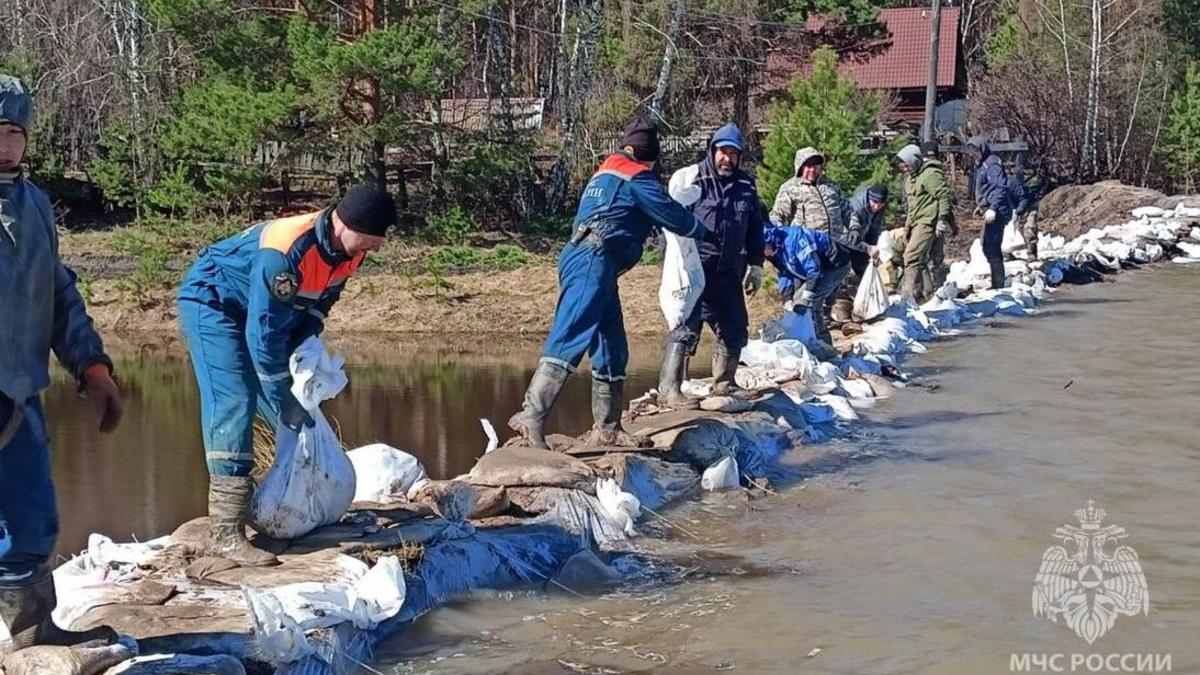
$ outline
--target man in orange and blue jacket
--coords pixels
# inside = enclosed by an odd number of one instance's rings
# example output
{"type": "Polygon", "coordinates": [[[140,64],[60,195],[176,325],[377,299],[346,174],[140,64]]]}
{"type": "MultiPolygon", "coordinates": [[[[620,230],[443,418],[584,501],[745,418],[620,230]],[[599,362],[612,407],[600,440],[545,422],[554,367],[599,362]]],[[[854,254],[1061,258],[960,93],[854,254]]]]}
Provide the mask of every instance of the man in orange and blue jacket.
{"type": "Polygon", "coordinates": [[[651,121],[638,118],[625,127],[621,150],[605,158],[585,187],[574,222],[574,234],[559,256],[558,270],[560,291],[553,324],[538,366],[525,395],[523,409],[509,420],[509,426],[535,447],[545,448],[544,423],[569,374],[574,372],[585,354],[589,355],[592,378],[592,403],[594,427],[587,442],[597,446],[638,445],[644,442],[621,429],[624,379],[629,354],[616,278],[637,264],[642,257],[644,242],[656,226],[695,240],[704,235],[705,226],[680,204],[672,200],[652,170],[660,152],[657,128],[651,121]]]}
{"type": "Polygon", "coordinates": [[[290,392],[289,356],[307,338],[321,333],[326,315],[339,298],[347,279],[359,268],[368,252],[380,248],[387,230],[396,222],[395,204],[387,193],[365,183],[352,187],[336,206],[313,213],[262,222],[203,250],[185,278],[178,294],[179,315],[200,390],[203,438],[210,478],[209,509],[211,532],[208,553],[247,566],[277,565],[274,555],[252,546],[243,532],[254,488],[250,475],[253,464],[253,421],[256,408],[269,422],[295,429],[313,422],[290,392]]]}

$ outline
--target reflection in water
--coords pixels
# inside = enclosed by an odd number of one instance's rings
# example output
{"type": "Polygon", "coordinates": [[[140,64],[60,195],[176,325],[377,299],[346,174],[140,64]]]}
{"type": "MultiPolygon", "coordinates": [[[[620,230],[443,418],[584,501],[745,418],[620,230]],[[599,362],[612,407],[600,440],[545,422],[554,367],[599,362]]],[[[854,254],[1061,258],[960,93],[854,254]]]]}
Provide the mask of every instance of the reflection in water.
{"type": "MultiPolygon", "coordinates": [[[[101,532],[119,540],[142,539],[168,533],[178,524],[205,512],[207,481],[199,427],[199,400],[190,365],[177,347],[167,354],[135,349],[115,350],[118,378],[127,398],[125,418],[114,435],[98,435],[90,406],[76,397],[73,381],[60,370],[45,399],[54,447],[54,472],[63,520],[58,550],[65,554],[83,549],[89,532],[101,532]]],[[[487,443],[478,419],[489,418],[503,441],[509,434],[505,421],[517,410],[537,360],[540,343],[528,341],[508,343],[490,340],[467,347],[440,347],[411,343],[384,344],[380,341],[333,343],[333,350],[346,355],[351,386],[325,409],[336,421],[349,448],[376,441],[402,448],[420,458],[433,478],[451,478],[469,470],[487,443]]],[[[580,434],[591,424],[589,379],[586,374],[571,378],[548,423],[549,431],[580,434]]],[[[633,346],[629,391],[643,391],[656,384],[660,346],[654,342],[633,346]]]]}

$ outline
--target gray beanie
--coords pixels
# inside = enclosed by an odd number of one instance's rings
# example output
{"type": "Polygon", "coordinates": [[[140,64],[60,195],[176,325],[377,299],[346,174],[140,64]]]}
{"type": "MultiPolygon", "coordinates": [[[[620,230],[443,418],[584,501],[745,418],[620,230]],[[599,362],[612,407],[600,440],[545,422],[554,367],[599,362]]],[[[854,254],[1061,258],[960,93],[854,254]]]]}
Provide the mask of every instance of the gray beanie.
{"type": "Polygon", "coordinates": [[[20,80],[8,75],[0,74],[0,123],[6,123],[15,124],[28,132],[32,124],[33,108],[33,100],[28,90],[20,80]]]}

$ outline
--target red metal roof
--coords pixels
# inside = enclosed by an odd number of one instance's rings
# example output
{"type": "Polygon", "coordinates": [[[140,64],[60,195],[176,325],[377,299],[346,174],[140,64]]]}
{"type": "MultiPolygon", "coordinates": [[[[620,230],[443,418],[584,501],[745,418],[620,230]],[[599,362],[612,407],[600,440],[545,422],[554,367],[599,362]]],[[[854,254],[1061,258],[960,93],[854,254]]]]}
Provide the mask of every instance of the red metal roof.
{"type": "MultiPolygon", "coordinates": [[[[879,12],[879,21],[885,25],[890,36],[890,44],[885,50],[865,60],[848,59],[841,62],[839,68],[842,72],[853,76],[859,87],[866,89],[891,89],[924,88],[926,84],[932,12],[930,8],[887,8],[879,12]]],[[[954,87],[958,82],[959,19],[960,7],[946,6],[942,8],[940,32],[937,87],[954,87]]],[[[767,69],[780,74],[801,70],[801,66],[778,54],[770,54],[767,69]]],[[[814,31],[822,25],[820,18],[810,18],[806,25],[814,31]]]]}

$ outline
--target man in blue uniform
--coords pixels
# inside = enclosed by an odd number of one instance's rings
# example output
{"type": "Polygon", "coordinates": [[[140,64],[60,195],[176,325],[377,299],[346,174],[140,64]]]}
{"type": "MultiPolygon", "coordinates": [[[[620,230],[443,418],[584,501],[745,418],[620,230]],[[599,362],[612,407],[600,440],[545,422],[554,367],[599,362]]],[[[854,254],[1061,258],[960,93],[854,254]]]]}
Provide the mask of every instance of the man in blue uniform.
{"type": "Polygon", "coordinates": [[[288,366],[290,355],[302,341],[323,331],[325,317],[339,298],[347,278],[362,264],[367,252],[379,249],[387,229],[397,221],[394,202],[386,192],[364,183],[351,188],[336,206],[318,212],[263,222],[203,250],[186,276],[178,294],[179,315],[200,390],[203,439],[209,473],[210,554],[248,567],[278,564],[274,556],[249,544],[244,529],[254,488],[250,475],[253,465],[252,426],[256,408],[268,421],[295,429],[312,421],[290,392],[291,380],[288,366]]]}
{"type": "Polygon", "coordinates": [[[6,316],[0,324],[0,620],[8,631],[13,651],[36,645],[72,646],[95,640],[114,642],[117,635],[107,626],[81,633],[58,629],[50,616],[56,605],[54,581],[47,563],[53,551],[59,529],[55,492],[51,477],[49,438],[39,393],[49,386],[49,356],[52,350],[99,411],[101,433],[115,429],[122,415],[121,395],[112,377],[112,366],[76,286],[76,275],[60,261],[53,209],[47,195],[23,176],[21,167],[33,114],[33,100],[21,81],[0,74],[0,305],[6,316]]]}
{"type": "Polygon", "coordinates": [[[707,323],[717,336],[712,365],[714,395],[739,394],[734,379],[741,352],[748,340],[748,315],[743,293],[753,295],[762,285],[763,244],[762,235],[765,220],[754,179],[739,168],[744,145],[743,136],[735,123],[728,123],[714,134],[705,158],[698,166],[696,183],[701,189],[701,197],[689,208],[706,227],[698,247],[705,276],[704,290],[690,317],[680,326],[669,334],[659,381],[660,402],[672,407],[695,409],[699,403],[682,393],[680,386],[686,377],[687,359],[695,353],[702,324],[707,323]]]}
{"type": "Polygon", "coordinates": [[[590,444],[602,446],[637,446],[645,442],[620,428],[628,350],[616,278],[640,261],[645,240],[656,225],[682,236],[699,239],[705,227],[688,211],[671,199],[651,169],[660,154],[656,125],[640,117],[626,126],[620,151],[605,158],[585,187],[574,222],[573,236],[559,256],[558,271],[560,291],[553,324],[538,366],[525,395],[523,409],[509,419],[509,426],[533,446],[545,448],[544,423],[566,380],[587,353],[591,364],[594,427],[587,440],[590,444]]]}
{"type": "Polygon", "coordinates": [[[795,227],[767,227],[764,232],[764,255],[776,268],[781,279],[786,278],[794,289],[790,303],[792,312],[803,315],[814,309],[812,315],[816,336],[828,344],[832,343],[824,312],[819,311],[826,301],[838,288],[849,272],[851,264],[851,249],[819,230],[799,226],[795,227]]]}
{"type": "Polygon", "coordinates": [[[982,249],[991,269],[992,289],[998,289],[1004,286],[1006,279],[1002,248],[1004,228],[1012,217],[1014,201],[1009,180],[1000,157],[991,152],[989,145],[982,136],[975,136],[968,140],[968,149],[975,161],[975,195],[978,208],[984,212],[984,226],[982,236],[982,249]]]}

